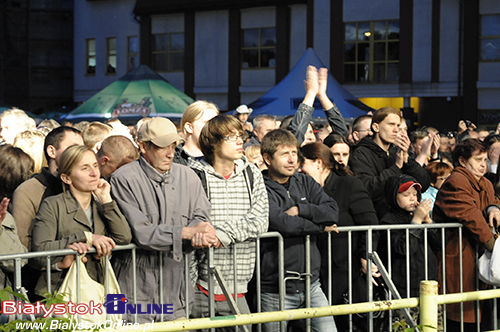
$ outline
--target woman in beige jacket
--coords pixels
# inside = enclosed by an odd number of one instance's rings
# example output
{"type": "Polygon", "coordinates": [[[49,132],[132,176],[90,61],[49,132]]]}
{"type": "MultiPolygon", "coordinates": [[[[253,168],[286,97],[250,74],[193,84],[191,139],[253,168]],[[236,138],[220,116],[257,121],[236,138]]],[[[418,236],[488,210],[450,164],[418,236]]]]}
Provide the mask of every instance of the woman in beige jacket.
{"type": "MultiPolygon", "coordinates": [[[[64,187],[64,192],[56,196],[50,197],[43,201],[35,220],[32,236],[33,251],[40,251],[70,248],[84,255],[92,246],[96,248],[98,254],[88,257],[86,265],[90,276],[97,281],[102,282],[103,274],[99,260],[102,255],[111,255],[111,250],[118,244],[129,244],[132,237],[128,223],[111,197],[109,183],[101,179],[95,153],[87,147],[74,145],[68,148],[62,155],[58,165],[64,187]]],[[[52,291],[58,288],[63,281],[66,269],[70,267],[76,255],[68,255],[64,257],[53,257],[51,268],[51,287],[52,291]]],[[[37,283],[36,294],[43,294],[47,289],[45,272],[37,283]]],[[[36,260],[40,268],[46,267],[46,258],[41,258],[36,260]]]]}

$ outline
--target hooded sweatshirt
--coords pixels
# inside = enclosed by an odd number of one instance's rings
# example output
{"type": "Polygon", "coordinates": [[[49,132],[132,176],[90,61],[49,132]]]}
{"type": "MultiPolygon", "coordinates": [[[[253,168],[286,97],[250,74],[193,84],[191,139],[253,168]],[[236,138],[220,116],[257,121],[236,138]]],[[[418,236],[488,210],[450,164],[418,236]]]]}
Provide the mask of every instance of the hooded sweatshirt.
{"type": "MultiPolygon", "coordinates": [[[[412,229],[409,231],[410,287],[410,297],[419,297],[420,281],[425,280],[425,255],[424,228],[420,229],[412,229]]],[[[398,290],[402,298],[408,297],[407,292],[406,240],[407,242],[406,230],[391,230],[390,235],[392,274],[392,279],[398,290]]],[[[387,180],[385,187],[385,197],[390,209],[388,213],[381,219],[380,223],[392,225],[407,224],[413,224],[413,213],[401,208],[398,203],[397,197],[401,184],[411,181],[419,182],[412,177],[403,173],[402,175],[391,177],[387,180]]],[[[428,241],[427,245],[428,265],[428,280],[437,280],[438,274],[438,268],[436,256],[432,249],[436,251],[440,249],[438,233],[436,229],[428,229],[428,241]]],[[[418,196],[420,201],[420,190],[418,190],[418,196]]]]}
{"type": "Polygon", "coordinates": [[[392,176],[398,176],[402,174],[407,174],[415,178],[421,184],[423,192],[430,186],[430,177],[426,170],[419,165],[413,158],[409,157],[408,162],[404,164],[401,169],[395,164],[397,151],[397,147],[392,144],[388,151],[383,150],[371,137],[364,137],[355,148],[350,159],[349,165],[355,174],[363,183],[367,189],[373,201],[379,220],[388,212],[389,208],[384,195],[384,187],[388,178],[392,176]]]}
{"type": "MultiPolygon", "coordinates": [[[[256,238],[268,230],[268,197],[262,174],[258,168],[252,164],[250,164],[244,156],[240,159],[235,161],[235,170],[228,179],[217,173],[212,166],[204,160],[191,164],[191,168],[205,173],[207,195],[212,206],[210,219],[216,231],[216,235],[224,246],[214,251],[214,263],[219,269],[227,284],[231,293],[234,278],[233,269],[233,251],[236,250],[237,258],[237,282],[238,294],[247,292],[247,285],[253,275],[256,257],[256,238]],[[253,184],[251,184],[246,173],[249,164],[253,175],[253,184]]],[[[208,290],[208,263],[207,250],[196,250],[194,265],[191,270],[192,278],[204,288],[208,290]]],[[[215,294],[223,294],[222,288],[216,282],[215,294]]]]}

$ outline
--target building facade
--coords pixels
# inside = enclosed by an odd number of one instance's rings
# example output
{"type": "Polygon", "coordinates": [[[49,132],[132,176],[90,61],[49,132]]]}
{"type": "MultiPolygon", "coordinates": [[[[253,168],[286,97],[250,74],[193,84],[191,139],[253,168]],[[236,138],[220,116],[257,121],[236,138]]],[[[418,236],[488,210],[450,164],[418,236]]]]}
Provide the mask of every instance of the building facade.
{"type": "Polygon", "coordinates": [[[284,78],[308,47],[312,47],[336,79],[351,92],[370,106],[400,105],[407,116],[420,125],[434,125],[440,129],[455,129],[459,119],[469,119],[479,125],[496,126],[500,119],[500,6],[500,2],[493,0],[266,0],[217,1],[213,0],[95,0],[75,2],[74,63],[74,97],[76,102],[82,102],[138,64],[146,64],[193,98],[214,101],[222,109],[232,110],[242,103],[251,103],[284,78]]]}
{"type": "Polygon", "coordinates": [[[73,0],[5,0],[0,2],[0,101],[10,105],[18,107],[28,111],[41,112],[67,106],[73,107],[73,0]]]}

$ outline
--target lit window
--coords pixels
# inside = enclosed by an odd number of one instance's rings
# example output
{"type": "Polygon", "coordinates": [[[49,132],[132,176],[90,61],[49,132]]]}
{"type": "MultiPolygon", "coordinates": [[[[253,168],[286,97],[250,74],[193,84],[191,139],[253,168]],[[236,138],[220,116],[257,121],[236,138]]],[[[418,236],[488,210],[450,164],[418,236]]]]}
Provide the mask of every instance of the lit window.
{"type": "Polygon", "coordinates": [[[116,46],[116,38],[107,38],[107,52],[106,59],[107,57],[106,73],[109,74],[116,74],[116,67],[117,69],[116,62],[117,57],[116,46]]]}
{"type": "Polygon", "coordinates": [[[86,74],[89,75],[95,75],[96,63],[96,40],[94,39],[86,39],[86,74]]]}
{"type": "Polygon", "coordinates": [[[500,15],[482,15],[481,18],[481,37],[480,39],[481,43],[480,60],[485,61],[500,61],[500,15]]]}
{"type": "Polygon", "coordinates": [[[399,80],[399,38],[400,34],[399,25],[399,21],[375,21],[373,22],[354,22],[345,24],[344,59],[344,82],[362,82],[373,83],[396,82],[399,80]]]}
{"type": "Polygon", "coordinates": [[[251,29],[242,29],[242,69],[269,68],[274,68],[276,65],[276,52],[275,48],[276,44],[276,28],[255,28],[251,29]]]}
{"type": "Polygon", "coordinates": [[[138,65],[137,61],[139,45],[138,42],[138,37],[136,36],[130,36],[128,37],[127,58],[127,72],[129,72],[135,69],[138,65]]]}
{"type": "Polygon", "coordinates": [[[157,34],[153,35],[153,67],[156,71],[163,72],[168,72],[183,71],[184,67],[184,33],[167,33],[163,34],[157,34]]]}

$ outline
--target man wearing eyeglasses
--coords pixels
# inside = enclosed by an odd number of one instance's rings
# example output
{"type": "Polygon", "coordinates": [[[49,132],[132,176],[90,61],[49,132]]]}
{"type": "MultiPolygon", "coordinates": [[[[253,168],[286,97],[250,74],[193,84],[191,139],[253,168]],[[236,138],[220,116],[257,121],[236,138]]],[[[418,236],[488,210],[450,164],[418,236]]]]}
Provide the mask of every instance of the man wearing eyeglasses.
{"type": "Polygon", "coordinates": [[[370,115],[361,115],[356,118],[353,123],[352,128],[352,138],[355,144],[358,144],[364,137],[373,135],[372,134],[371,126],[372,116],[370,115]]]}
{"type": "Polygon", "coordinates": [[[439,133],[440,137],[440,143],[439,152],[442,153],[452,153],[456,145],[456,134],[452,132],[447,132],[449,133],[439,133]]]}
{"type": "MultiPolygon", "coordinates": [[[[215,228],[216,238],[214,257],[215,265],[225,280],[241,313],[251,313],[245,298],[247,286],[253,275],[256,256],[256,238],[268,230],[268,197],[261,172],[256,166],[248,162],[243,155],[243,142],[247,139],[241,123],[234,117],[229,115],[218,115],[207,122],[200,133],[200,146],[204,156],[203,160],[190,166],[199,174],[212,207],[210,218],[215,228]],[[234,295],[234,272],[233,255],[236,251],[237,290],[234,295]]],[[[208,283],[209,279],[207,250],[196,250],[194,261],[197,268],[197,275],[193,313],[193,317],[208,317],[208,283]]],[[[214,291],[216,304],[215,309],[217,315],[234,315],[227,302],[220,285],[217,282],[214,291]]],[[[227,330],[233,331],[234,327],[227,330]]]]}

